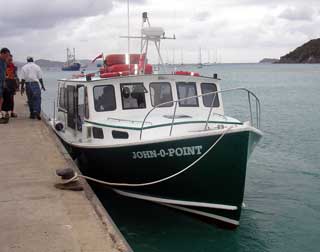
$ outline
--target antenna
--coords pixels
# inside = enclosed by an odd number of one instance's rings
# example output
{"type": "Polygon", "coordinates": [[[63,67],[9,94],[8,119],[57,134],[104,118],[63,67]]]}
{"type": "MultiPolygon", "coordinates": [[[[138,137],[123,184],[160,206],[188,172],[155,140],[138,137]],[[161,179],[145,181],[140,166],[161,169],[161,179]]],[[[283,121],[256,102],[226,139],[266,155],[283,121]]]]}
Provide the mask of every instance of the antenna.
{"type": "Polygon", "coordinates": [[[143,12],[142,17],[142,22],[141,35],[139,36],[120,36],[123,38],[132,38],[141,39],[141,41],[140,60],[142,64],[141,73],[144,74],[145,70],[146,63],[148,50],[150,41],[154,43],[157,50],[158,54],[161,64],[164,64],[160,52],[160,41],[164,39],[175,39],[175,34],[172,38],[168,37],[165,37],[165,33],[162,27],[151,27],[147,12],[143,12]]]}

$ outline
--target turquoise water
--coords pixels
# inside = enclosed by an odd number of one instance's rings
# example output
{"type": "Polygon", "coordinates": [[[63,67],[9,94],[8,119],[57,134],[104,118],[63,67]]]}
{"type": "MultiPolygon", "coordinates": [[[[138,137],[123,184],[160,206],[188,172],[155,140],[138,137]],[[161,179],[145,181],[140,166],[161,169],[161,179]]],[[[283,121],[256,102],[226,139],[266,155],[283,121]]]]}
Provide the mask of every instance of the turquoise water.
{"type": "MultiPolygon", "coordinates": [[[[223,89],[241,86],[248,88],[257,94],[262,104],[262,129],[265,133],[264,137],[255,150],[248,164],[245,197],[246,208],[242,212],[240,227],[236,230],[223,230],[177,211],[153,204],[116,195],[106,188],[95,185],[94,189],[99,197],[129,243],[135,251],[143,252],[164,251],[191,251],[195,252],[212,251],[320,251],[320,111],[320,65],[221,64],[199,69],[192,69],[205,75],[217,73],[222,80],[221,84],[223,89]]],[[[55,79],[61,76],[70,76],[70,73],[46,72],[46,79],[48,90],[43,97],[44,109],[50,113],[52,105],[52,98],[56,89],[55,79]]],[[[228,110],[235,100],[225,101],[228,110]]]]}

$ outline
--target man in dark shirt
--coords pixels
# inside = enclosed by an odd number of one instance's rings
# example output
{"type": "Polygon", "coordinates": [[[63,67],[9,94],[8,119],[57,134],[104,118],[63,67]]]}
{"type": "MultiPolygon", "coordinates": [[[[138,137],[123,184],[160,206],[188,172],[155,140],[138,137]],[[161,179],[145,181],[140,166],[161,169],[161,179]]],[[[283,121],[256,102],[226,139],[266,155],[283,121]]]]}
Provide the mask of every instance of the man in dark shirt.
{"type": "Polygon", "coordinates": [[[5,82],[6,74],[6,67],[7,61],[10,56],[10,52],[9,49],[5,48],[2,48],[0,51],[0,124],[8,123],[8,121],[9,119],[4,117],[2,114],[3,95],[3,91],[5,82]]]}

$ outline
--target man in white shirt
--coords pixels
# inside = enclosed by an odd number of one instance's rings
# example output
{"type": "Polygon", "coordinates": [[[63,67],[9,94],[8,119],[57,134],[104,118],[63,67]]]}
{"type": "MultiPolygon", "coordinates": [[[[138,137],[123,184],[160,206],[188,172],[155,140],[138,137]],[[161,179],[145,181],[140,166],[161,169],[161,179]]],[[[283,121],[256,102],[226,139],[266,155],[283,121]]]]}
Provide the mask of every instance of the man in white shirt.
{"type": "Polygon", "coordinates": [[[36,64],[33,62],[33,58],[31,57],[27,57],[27,61],[28,63],[22,67],[21,72],[21,95],[23,95],[25,90],[24,88],[24,84],[26,84],[26,91],[30,113],[30,118],[33,119],[37,118],[38,120],[42,120],[40,115],[41,111],[41,89],[45,92],[45,88],[43,83],[42,74],[41,68],[36,64]],[[41,84],[41,88],[40,90],[40,86],[41,84]]]}

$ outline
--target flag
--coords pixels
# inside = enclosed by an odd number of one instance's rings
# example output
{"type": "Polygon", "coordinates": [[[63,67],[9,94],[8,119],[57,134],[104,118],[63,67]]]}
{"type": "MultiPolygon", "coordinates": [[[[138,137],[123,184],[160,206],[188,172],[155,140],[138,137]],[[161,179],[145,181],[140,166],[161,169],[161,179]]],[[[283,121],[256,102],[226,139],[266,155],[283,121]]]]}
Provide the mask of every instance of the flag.
{"type": "Polygon", "coordinates": [[[103,53],[101,53],[101,54],[94,58],[91,63],[94,63],[97,59],[102,58],[103,58],[103,53]]]}

